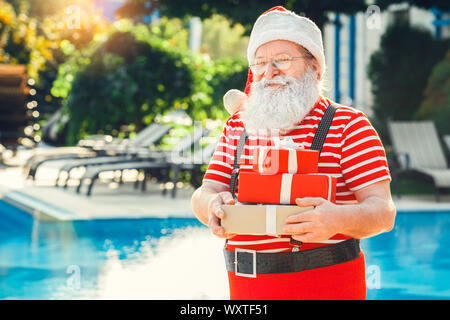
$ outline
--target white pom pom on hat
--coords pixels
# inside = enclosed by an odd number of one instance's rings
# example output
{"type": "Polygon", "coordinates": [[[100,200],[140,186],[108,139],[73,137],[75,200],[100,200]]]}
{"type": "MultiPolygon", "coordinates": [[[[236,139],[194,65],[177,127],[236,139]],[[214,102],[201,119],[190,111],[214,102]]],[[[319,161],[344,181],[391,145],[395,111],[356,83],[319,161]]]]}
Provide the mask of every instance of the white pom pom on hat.
{"type": "Polygon", "coordinates": [[[224,95],[223,100],[223,101],[225,108],[231,115],[242,109],[243,106],[246,99],[247,99],[247,95],[243,92],[239,90],[235,89],[231,89],[224,95]]]}

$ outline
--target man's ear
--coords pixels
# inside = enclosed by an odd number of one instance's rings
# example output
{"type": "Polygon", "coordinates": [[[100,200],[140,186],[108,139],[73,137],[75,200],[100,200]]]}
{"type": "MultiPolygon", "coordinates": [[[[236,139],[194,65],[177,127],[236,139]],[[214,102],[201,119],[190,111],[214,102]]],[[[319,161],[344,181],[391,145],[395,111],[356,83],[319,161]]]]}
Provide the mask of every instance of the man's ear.
{"type": "Polygon", "coordinates": [[[312,58],[310,65],[315,73],[316,73],[316,77],[319,82],[321,78],[321,76],[320,69],[318,61],[314,58],[313,60],[312,58]]]}

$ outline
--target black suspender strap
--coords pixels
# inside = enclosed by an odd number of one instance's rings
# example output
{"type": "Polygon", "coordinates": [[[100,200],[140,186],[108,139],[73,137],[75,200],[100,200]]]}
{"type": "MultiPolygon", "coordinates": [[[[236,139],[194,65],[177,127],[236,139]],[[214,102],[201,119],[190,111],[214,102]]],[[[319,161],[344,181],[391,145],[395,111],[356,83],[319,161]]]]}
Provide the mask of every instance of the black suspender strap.
{"type": "Polygon", "coordinates": [[[234,199],[236,200],[237,198],[235,193],[238,175],[239,175],[240,167],[239,162],[245,145],[248,138],[248,135],[244,127],[244,129],[240,137],[236,150],[234,161],[233,168],[230,181],[230,191],[234,199]]]}
{"type": "MultiPolygon", "coordinates": [[[[331,103],[327,108],[319,124],[316,132],[313,139],[310,149],[319,151],[319,156],[320,154],[325,140],[332,122],[335,113],[337,108],[331,103]]],[[[290,244],[298,249],[302,245],[302,241],[295,240],[291,235],[290,240],[290,244]]]]}
{"type": "Polygon", "coordinates": [[[336,107],[335,107],[332,102],[327,108],[319,124],[311,145],[311,150],[316,150],[320,153],[332,122],[334,115],[336,111],[336,107]]]}

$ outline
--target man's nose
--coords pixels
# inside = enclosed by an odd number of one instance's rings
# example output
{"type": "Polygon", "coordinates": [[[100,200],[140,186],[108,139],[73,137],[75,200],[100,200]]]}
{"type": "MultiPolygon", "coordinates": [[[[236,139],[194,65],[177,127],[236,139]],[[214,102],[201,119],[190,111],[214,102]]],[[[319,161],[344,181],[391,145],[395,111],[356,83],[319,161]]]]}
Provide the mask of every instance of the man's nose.
{"type": "Polygon", "coordinates": [[[264,75],[267,79],[271,79],[280,74],[280,70],[275,67],[274,68],[273,62],[269,62],[266,68],[264,75]]]}

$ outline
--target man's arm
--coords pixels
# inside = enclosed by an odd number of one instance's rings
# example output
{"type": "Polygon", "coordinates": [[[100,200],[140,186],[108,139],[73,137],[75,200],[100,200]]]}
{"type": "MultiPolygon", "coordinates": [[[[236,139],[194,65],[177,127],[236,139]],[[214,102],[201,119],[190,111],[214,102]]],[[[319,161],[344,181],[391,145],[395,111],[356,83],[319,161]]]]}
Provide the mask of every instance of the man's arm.
{"type": "Polygon", "coordinates": [[[355,195],[359,203],[348,207],[341,220],[341,233],[360,239],[373,236],[385,232],[389,232],[394,228],[396,212],[396,209],[391,196],[390,187],[390,182],[386,180],[379,182],[355,192],[355,195]]]}
{"type": "Polygon", "coordinates": [[[211,231],[216,235],[223,238],[227,238],[233,236],[232,234],[226,234],[224,230],[220,225],[220,219],[224,218],[225,214],[221,208],[222,204],[234,204],[235,202],[227,187],[212,182],[204,181],[202,185],[194,193],[191,200],[191,204],[195,215],[200,222],[210,227],[211,231]]]}
{"type": "Polygon", "coordinates": [[[396,211],[390,192],[390,182],[385,180],[361,189],[354,193],[359,203],[347,205],[337,205],[321,198],[307,198],[297,199],[296,203],[300,206],[315,206],[314,209],[287,218],[284,231],[297,234],[293,238],[300,241],[306,242],[321,241],[326,240],[338,233],[350,236],[357,239],[367,238],[383,232],[387,232],[393,229],[395,221],[396,211]]]}

